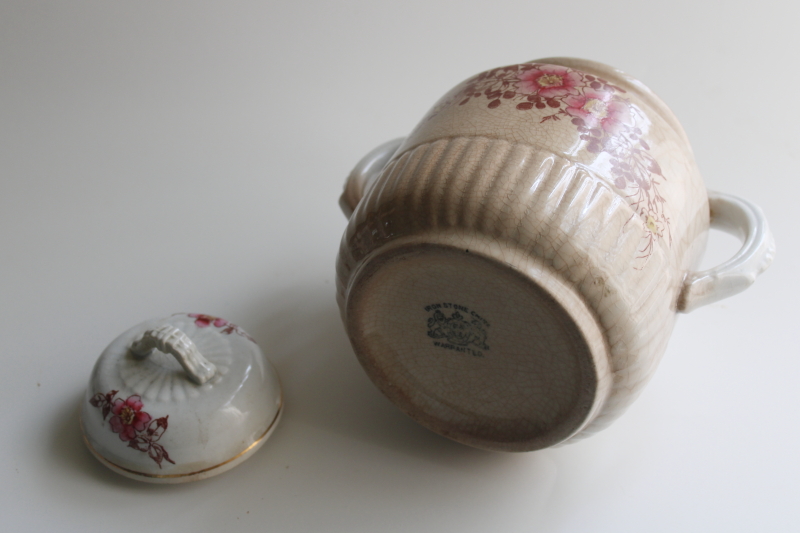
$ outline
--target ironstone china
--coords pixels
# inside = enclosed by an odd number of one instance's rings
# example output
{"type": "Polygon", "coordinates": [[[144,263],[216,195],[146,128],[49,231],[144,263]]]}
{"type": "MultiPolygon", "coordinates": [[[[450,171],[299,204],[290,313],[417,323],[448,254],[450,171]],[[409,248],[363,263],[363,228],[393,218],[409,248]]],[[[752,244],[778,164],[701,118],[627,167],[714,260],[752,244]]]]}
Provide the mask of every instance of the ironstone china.
{"type": "Polygon", "coordinates": [[[607,65],[579,59],[551,58],[492,69],[462,82],[437,102],[408,137],[383,144],[368,154],[350,173],[340,203],[350,220],[341,243],[337,266],[338,300],[345,327],[360,363],[383,393],[418,422],[447,437],[480,448],[511,451],[534,450],[582,438],[607,426],[631,404],[652,376],[664,352],[678,312],[686,312],[744,290],[772,261],[775,245],[761,210],[745,200],[706,190],[683,129],[667,106],[641,82],[607,65]],[[697,271],[711,225],[742,237],[743,247],[732,259],[708,271],[697,271]]]}
{"type": "Polygon", "coordinates": [[[129,478],[155,483],[178,483],[203,479],[227,471],[245,460],[261,447],[274,430],[281,416],[283,405],[281,387],[277,373],[256,343],[243,329],[221,318],[207,315],[181,313],[162,319],[146,321],[124,332],[107,347],[95,365],[82,406],[81,423],[85,443],[98,460],[112,470],[129,478]]]}

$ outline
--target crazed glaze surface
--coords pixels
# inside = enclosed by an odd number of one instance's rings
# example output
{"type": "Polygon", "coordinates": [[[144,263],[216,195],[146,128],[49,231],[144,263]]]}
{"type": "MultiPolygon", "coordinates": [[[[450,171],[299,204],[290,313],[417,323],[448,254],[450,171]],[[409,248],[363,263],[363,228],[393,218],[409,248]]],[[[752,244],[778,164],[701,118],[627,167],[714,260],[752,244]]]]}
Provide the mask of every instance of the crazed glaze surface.
{"type": "MultiPolygon", "coordinates": [[[[355,209],[342,241],[337,267],[339,303],[357,354],[372,378],[391,399],[428,427],[469,444],[498,449],[533,449],[450,434],[435,418],[426,419],[433,407],[429,400],[412,399],[418,378],[407,382],[393,373],[399,361],[418,360],[422,345],[410,345],[382,368],[374,333],[364,334],[376,319],[363,317],[362,307],[375,315],[378,288],[368,280],[393,248],[435,244],[484,254],[523,273],[552,293],[575,291],[563,305],[591,344],[587,331],[599,326],[603,348],[590,349],[596,374],[595,403],[579,408],[582,423],[574,422],[571,434],[543,444],[549,445],[588,435],[608,425],[635,399],[652,375],[666,347],[687,275],[699,263],[709,228],[709,200],[684,132],[671,112],[647,87],[621,72],[591,61],[554,58],[489,70],[461,83],[440,100],[401,145],[387,143],[384,158],[392,156],[381,172],[349,181],[343,199],[344,209],[355,209]],[[578,319],[585,304],[590,316],[578,319]]],[[[430,336],[454,335],[443,328],[448,316],[432,317],[439,325],[430,336]]],[[[409,291],[395,290],[394,301],[414,298],[413,279],[409,291]]],[[[433,260],[420,263],[420,270],[431,271],[433,260]]],[[[562,390],[569,383],[560,377],[554,380],[562,390]]],[[[466,334],[481,337],[475,324],[466,334]]],[[[457,265],[450,268],[450,277],[459,277],[457,265]]]]}
{"type": "MultiPolygon", "coordinates": [[[[688,227],[693,224],[708,225],[708,210],[705,190],[685,134],[674,116],[658,98],[638,82],[620,72],[593,62],[562,59],[552,59],[493,69],[464,82],[442,98],[407,138],[399,153],[444,139],[483,138],[532,148],[548,167],[520,169],[526,173],[552,171],[551,161],[563,162],[574,173],[588,172],[631,207],[632,225],[639,225],[640,241],[630,266],[643,269],[649,258],[659,249],[677,259],[701,231],[688,227]],[[670,253],[674,241],[679,252],[670,253]],[[549,85],[543,87],[545,79],[550,79],[549,85]]],[[[492,142],[496,164],[515,164],[515,160],[505,161],[492,142]]],[[[620,233],[632,231],[626,223],[620,233]]],[[[527,156],[517,166],[531,160],[527,156]]]]}
{"type": "MultiPolygon", "coordinates": [[[[468,81],[438,104],[425,120],[430,121],[454,105],[465,106],[476,99],[488,101],[485,108],[506,111],[509,106],[532,115],[523,120],[540,124],[563,121],[580,133],[572,146],[558,146],[562,155],[575,155],[581,150],[596,157],[589,163],[598,170],[602,169],[641,220],[646,231],[638,259],[645,259],[652,254],[655,242],[662,240],[668,247],[671,243],[669,210],[661,190],[666,179],[645,138],[652,128],[652,123],[642,109],[627,96],[627,91],[603,78],[563,66],[533,62],[503,67],[482,73],[468,81]]],[[[542,137],[562,135],[563,128],[526,129],[539,135],[525,140],[532,145],[553,147],[554,143],[542,137]]]]}
{"type": "Polygon", "coordinates": [[[277,374],[258,346],[243,330],[223,319],[199,314],[178,314],[165,319],[147,321],[125,332],[108,346],[95,365],[82,407],[81,423],[86,444],[97,458],[112,470],[131,478],[158,483],[176,483],[201,479],[224,472],[244,460],[261,446],[275,426],[282,410],[282,396],[277,374]],[[200,363],[196,368],[212,368],[213,372],[202,381],[189,373],[174,350],[200,363]],[[164,332],[159,341],[151,340],[164,332]]]}

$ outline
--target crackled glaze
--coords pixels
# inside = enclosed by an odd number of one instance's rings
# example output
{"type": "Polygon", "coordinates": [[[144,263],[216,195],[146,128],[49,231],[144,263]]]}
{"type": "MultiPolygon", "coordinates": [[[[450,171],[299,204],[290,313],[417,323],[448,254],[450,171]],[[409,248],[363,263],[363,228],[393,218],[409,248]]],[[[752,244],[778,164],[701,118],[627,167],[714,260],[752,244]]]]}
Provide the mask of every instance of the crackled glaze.
{"type": "MultiPolygon", "coordinates": [[[[756,243],[732,265],[699,277],[691,273],[700,261],[710,222],[709,199],[682,128],[667,107],[643,84],[615,69],[590,61],[555,58],[497,68],[468,79],[442,98],[406,139],[385,143],[361,162],[349,179],[341,203],[346,213],[352,212],[337,262],[339,304],[355,351],[368,374],[388,397],[421,423],[456,440],[480,447],[505,450],[532,450],[592,434],[620,415],[650,379],[666,347],[677,310],[690,310],[699,302],[730,295],[748,285],[771,261],[773,242],[759,209],[745,202],[738,204],[762,228],[756,243]],[[730,276],[738,282],[717,282],[730,276]]],[[[720,211],[730,212],[735,201],[719,195],[720,211]]]]}
{"type": "Polygon", "coordinates": [[[665,198],[659,190],[666,179],[645,138],[651,124],[641,107],[626,96],[627,91],[603,78],[562,66],[532,62],[503,67],[482,73],[467,81],[465,86],[436,106],[426,120],[431,120],[450,105],[465,106],[473,100],[488,100],[486,106],[489,110],[511,105],[518,111],[530,112],[531,116],[524,119],[541,124],[565,120],[577,130],[585,151],[606,159],[613,185],[620,191],[640,220],[645,233],[637,259],[645,259],[653,253],[655,240],[664,239],[668,247],[671,243],[670,224],[665,198]]]}

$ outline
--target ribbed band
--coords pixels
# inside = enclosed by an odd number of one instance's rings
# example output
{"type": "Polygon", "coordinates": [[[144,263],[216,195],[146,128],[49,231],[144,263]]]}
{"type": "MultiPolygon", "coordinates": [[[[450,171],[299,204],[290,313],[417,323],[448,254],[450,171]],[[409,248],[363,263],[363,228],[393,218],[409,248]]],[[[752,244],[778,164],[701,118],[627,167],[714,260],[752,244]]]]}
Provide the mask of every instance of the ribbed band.
{"type": "Polygon", "coordinates": [[[603,179],[581,165],[537,147],[481,137],[444,139],[413,147],[391,161],[354,212],[342,242],[337,267],[338,298],[343,314],[352,274],[368,256],[389,242],[432,233],[452,232],[509,244],[510,248],[522,250],[544,260],[578,291],[595,315],[606,337],[614,376],[611,394],[597,418],[577,436],[582,438],[608,425],[634,400],[653,373],[664,351],[674,322],[675,273],[668,255],[657,245],[648,259],[637,263],[645,233],[640,221],[625,199],[603,179]]]}

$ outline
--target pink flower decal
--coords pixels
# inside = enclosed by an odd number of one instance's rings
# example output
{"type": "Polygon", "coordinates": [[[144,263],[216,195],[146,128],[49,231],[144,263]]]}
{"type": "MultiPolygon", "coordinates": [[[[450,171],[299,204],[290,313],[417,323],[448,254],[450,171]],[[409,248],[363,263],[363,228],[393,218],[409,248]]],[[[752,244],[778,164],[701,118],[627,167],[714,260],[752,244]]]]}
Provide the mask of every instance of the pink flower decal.
{"type": "Polygon", "coordinates": [[[189,317],[196,318],[195,323],[198,327],[203,328],[207,327],[213,324],[216,327],[222,327],[228,324],[227,320],[221,318],[208,315],[200,314],[188,314],[189,317]]]}
{"type": "Polygon", "coordinates": [[[233,333],[236,333],[246,338],[252,342],[256,341],[238,326],[222,318],[212,316],[203,314],[190,313],[187,316],[194,318],[196,327],[205,328],[212,325],[217,328],[221,328],[220,333],[229,335],[233,333]]]}
{"type": "Polygon", "coordinates": [[[666,212],[666,200],[659,190],[659,186],[666,179],[645,138],[646,134],[636,120],[640,113],[624,95],[626,91],[600,77],[562,66],[533,63],[524,63],[494,69],[481,73],[464,83],[461,89],[435,107],[428,116],[428,121],[450,105],[462,106],[486,98],[488,110],[511,104],[517,111],[530,113],[532,119],[541,123],[558,123],[567,118],[576,130],[585,150],[593,154],[604,154],[610,166],[611,182],[621,191],[640,221],[645,232],[637,260],[645,261],[653,253],[655,241],[662,239],[671,245],[670,219],[666,212]]]}
{"type": "Polygon", "coordinates": [[[567,96],[564,100],[566,113],[582,119],[588,128],[600,127],[610,134],[618,133],[623,125],[631,125],[631,116],[629,107],[625,102],[614,98],[612,93],[597,92],[592,90],[586,90],[583,94],[567,96]]]}
{"type": "Polygon", "coordinates": [[[550,98],[558,96],[563,96],[577,92],[576,88],[581,82],[581,76],[577,72],[564,67],[552,66],[543,66],[539,68],[525,70],[518,75],[519,82],[517,86],[519,92],[530,94],[535,94],[545,98],[550,98]]]}
{"type": "Polygon", "coordinates": [[[128,443],[128,447],[146,453],[161,469],[163,460],[175,464],[164,447],[158,442],[168,428],[168,415],[154,420],[150,415],[142,410],[144,406],[139,395],[133,395],[124,400],[115,397],[118,391],[113,390],[107,393],[96,393],[89,401],[91,405],[101,409],[103,421],[110,414],[114,414],[109,421],[112,431],[119,434],[121,440],[128,443]]]}
{"type": "Polygon", "coordinates": [[[114,415],[109,422],[113,431],[119,434],[121,440],[126,442],[131,440],[136,436],[136,432],[144,431],[146,424],[151,421],[151,417],[148,413],[141,411],[143,404],[139,395],[133,395],[124,401],[120,399],[116,399],[111,407],[111,411],[114,415]]]}

